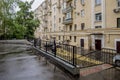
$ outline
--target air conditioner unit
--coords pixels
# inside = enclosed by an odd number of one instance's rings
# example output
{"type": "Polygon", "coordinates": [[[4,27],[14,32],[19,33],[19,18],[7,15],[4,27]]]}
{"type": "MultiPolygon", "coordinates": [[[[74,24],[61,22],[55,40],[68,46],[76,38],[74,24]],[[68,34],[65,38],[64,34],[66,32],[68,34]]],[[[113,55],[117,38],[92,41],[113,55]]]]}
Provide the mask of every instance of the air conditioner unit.
{"type": "Polygon", "coordinates": [[[115,14],[116,13],[119,13],[120,12],[120,8],[117,8],[113,10],[115,14]]]}

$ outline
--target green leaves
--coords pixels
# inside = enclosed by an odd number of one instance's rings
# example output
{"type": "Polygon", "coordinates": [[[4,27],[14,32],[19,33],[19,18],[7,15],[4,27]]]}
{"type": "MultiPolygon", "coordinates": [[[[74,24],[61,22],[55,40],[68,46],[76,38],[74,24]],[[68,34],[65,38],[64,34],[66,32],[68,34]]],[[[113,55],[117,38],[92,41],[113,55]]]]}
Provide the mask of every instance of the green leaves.
{"type": "Polygon", "coordinates": [[[38,21],[40,20],[35,19],[33,13],[30,9],[31,9],[31,6],[34,1],[34,0],[30,2],[23,2],[20,0],[0,0],[0,18],[1,22],[0,27],[0,36],[4,36],[4,38],[16,38],[20,39],[25,37],[29,38],[33,38],[34,36],[34,32],[36,28],[37,27],[38,27],[40,22],[38,21]],[[18,6],[20,10],[16,12],[15,7],[18,6]]]}
{"type": "Polygon", "coordinates": [[[13,26],[12,20],[13,22],[12,15],[14,13],[12,13],[14,10],[13,6],[14,0],[0,0],[0,15],[1,25],[0,23],[1,35],[5,36],[3,37],[6,38],[6,36],[8,33],[7,34],[8,30],[10,30],[9,27],[12,26],[13,26]]]}
{"type": "Polygon", "coordinates": [[[30,3],[26,2],[21,2],[23,1],[19,2],[19,5],[20,11],[17,12],[17,22],[23,26],[26,27],[26,31],[25,36],[28,38],[33,38],[34,36],[34,34],[35,28],[39,26],[39,21],[35,19],[34,18],[33,12],[31,11],[30,11],[32,3],[34,2],[32,0],[30,3]]]}

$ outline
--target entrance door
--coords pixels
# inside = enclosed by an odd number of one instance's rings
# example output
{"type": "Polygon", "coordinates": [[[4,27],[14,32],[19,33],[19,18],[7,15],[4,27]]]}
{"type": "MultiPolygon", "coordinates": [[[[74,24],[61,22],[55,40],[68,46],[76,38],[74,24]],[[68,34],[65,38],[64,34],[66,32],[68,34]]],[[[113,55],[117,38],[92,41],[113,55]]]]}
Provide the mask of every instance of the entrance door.
{"type": "Polygon", "coordinates": [[[117,48],[117,52],[120,53],[120,41],[117,41],[116,48],[117,48]]]}
{"type": "Polygon", "coordinates": [[[95,40],[95,49],[97,50],[101,50],[101,40],[95,40]]]}

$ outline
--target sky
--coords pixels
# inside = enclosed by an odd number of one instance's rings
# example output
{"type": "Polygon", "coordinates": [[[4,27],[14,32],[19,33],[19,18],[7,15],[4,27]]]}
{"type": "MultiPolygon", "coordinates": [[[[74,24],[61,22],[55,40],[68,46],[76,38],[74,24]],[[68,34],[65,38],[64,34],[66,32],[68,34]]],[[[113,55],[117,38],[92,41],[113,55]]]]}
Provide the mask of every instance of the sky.
{"type": "MultiPolygon", "coordinates": [[[[32,10],[34,10],[45,0],[35,0],[32,6],[32,10]]],[[[22,0],[25,1],[32,1],[30,0],[22,0]]]]}

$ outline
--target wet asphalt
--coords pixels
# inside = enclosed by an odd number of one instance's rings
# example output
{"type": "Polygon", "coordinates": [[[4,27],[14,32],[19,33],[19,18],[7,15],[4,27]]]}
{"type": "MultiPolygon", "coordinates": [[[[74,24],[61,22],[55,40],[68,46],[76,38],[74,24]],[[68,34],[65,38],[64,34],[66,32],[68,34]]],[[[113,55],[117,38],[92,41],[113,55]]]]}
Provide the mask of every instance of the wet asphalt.
{"type": "Polygon", "coordinates": [[[28,47],[27,45],[13,44],[0,44],[0,80],[70,80],[68,76],[60,70],[58,69],[56,69],[55,73],[54,70],[54,65],[53,65],[49,63],[46,64],[46,60],[43,58],[39,59],[39,57],[35,55],[34,54],[32,51],[28,51],[28,49],[26,52],[27,47],[28,47]]]}
{"type": "MultiPolygon", "coordinates": [[[[54,65],[48,62],[46,64],[46,60],[45,59],[41,57],[41,58],[34,54],[35,53],[31,51],[33,50],[28,50],[29,46],[24,44],[1,44],[0,42],[0,80],[73,80],[73,78],[71,78],[66,74],[64,72],[57,68],[55,72],[54,71],[54,65]]],[[[98,73],[91,74],[86,76],[80,76],[80,79],[78,80],[120,80],[120,69],[119,67],[117,68],[112,67],[112,68],[98,72],[98,73]]]]}

